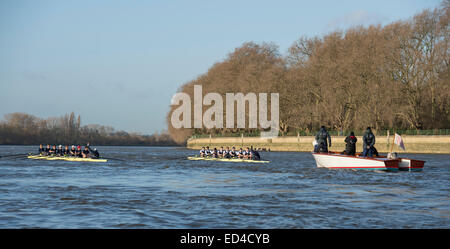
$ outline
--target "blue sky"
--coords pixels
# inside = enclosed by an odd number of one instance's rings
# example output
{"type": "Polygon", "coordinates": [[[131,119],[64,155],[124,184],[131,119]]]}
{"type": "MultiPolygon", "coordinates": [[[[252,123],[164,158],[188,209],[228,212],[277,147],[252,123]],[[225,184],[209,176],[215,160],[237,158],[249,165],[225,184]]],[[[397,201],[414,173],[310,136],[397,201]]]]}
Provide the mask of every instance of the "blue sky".
{"type": "Polygon", "coordinates": [[[280,52],[284,54],[289,46],[301,36],[320,36],[336,29],[343,29],[356,25],[385,24],[410,17],[424,9],[437,7],[441,1],[435,0],[397,0],[361,1],[353,0],[331,1],[237,1],[233,0],[221,1],[58,1],[41,1],[1,0],[0,5],[0,117],[10,112],[26,112],[43,118],[59,116],[73,111],[81,115],[83,124],[99,124],[112,126],[117,129],[148,134],[164,130],[171,97],[181,85],[206,72],[214,63],[222,60],[235,48],[248,41],[261,42],[273,42],[280,47],[280,52]]]}

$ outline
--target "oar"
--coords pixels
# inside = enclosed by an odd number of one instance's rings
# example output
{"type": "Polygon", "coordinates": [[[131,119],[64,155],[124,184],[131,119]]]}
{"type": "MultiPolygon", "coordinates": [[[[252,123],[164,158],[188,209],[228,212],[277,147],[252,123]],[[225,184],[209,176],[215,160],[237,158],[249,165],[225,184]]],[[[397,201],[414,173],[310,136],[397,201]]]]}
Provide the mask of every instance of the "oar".
{"type": "Polygon", "coordinates": [[[104,159],[113,160],[124,161],[126,160],[116,158],[104,157],[100,157],[101,160],[102,158],[104,159]]]}
{"type": "Polygon", "coordinates": [[[0,156],[0,158],[5,157],[11,157],[20,156],[24,156],[28,154],[22,154],[24,153],[20,154],[16,154],[10,155],[0,156]]]}

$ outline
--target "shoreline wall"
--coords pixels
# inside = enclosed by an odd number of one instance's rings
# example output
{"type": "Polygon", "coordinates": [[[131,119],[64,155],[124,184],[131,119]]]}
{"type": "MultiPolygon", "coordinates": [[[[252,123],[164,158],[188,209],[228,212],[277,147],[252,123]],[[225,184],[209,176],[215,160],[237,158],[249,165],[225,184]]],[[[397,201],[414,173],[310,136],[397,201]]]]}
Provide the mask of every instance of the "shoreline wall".
{"type": "MultiPolygon", "coordinates": [[[[276,137],[271,139],[256,137],[230,137],[192,138],[187,141],[186,147],[190,149],[199,149],[203,146],[216,147],[226,146],[244,147],[265,148],[274,151],[290,151],[309,152],[313,150],[313,146],[314,136],[290,136],[288,137],[276,137]]],[[[450,135],[402,135],[403,141],[405,145],[406,151],[402,151],[397,145],[394,145],[394,151],[401,153],[435,153],[450,154],[450,135]]],[[[375,146],[380,153],[386,153],[390,151],[390,147],[394,136],[390,135],[389,140],[387,136],[376,136],[376,142],[375,146]]],[[[328,147],[330,151],[343,151],[345,148],[345,136],[332,136],[332,147],[328,147]]],[[[356,147],[356,152],[362,152],[362,136],[357,136],[358,141],[356,147]]]]}

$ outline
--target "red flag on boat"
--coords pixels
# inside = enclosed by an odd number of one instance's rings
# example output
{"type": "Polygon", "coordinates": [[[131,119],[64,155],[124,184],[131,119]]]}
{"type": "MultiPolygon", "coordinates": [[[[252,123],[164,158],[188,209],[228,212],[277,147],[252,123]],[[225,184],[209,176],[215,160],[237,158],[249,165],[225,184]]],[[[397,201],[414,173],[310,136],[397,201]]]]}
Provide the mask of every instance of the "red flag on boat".
{"type": "Polygon", "coordinates": [[[395,134],[394,143],[398,145],[401,149],[405,150],[405,147],[402,139],[401,136],[396,133],[395,134]]]}

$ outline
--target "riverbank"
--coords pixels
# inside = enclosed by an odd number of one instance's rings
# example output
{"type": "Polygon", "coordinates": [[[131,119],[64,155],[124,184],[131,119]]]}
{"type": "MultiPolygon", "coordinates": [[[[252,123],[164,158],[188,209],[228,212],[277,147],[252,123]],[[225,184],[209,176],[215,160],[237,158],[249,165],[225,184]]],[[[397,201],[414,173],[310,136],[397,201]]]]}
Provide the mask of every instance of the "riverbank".
{"type": "MultiPolygon", "coordinates": [[[[271,139],[256,137],[232,137],[192,138],[187,141],[187,148],[192,149],[199,149],[203,146],[215,147],[218,148],[222,146],[249,147],[270,149],[270,151],[293,151],[308,152],[313,150],[313,146],[314,136],[291,136],[289,137],[276,137],[271,139]]],[[[405,153],[433,153],[450,154],[450,135],[403,135],[402,137],[407,151],[403,151],[395,145],[394,151],[405,153]]],[[[391,134],[388,141],[388,136],[377,136],[375,146],[380,153],[389,153],[393,138],[391,134]]],[[[329,150],[336,151],[343,151],[345,148],[345,136],[332,136],[332,146],[329,150]]],[[[357,152],[362,152],[362,137],[357,135],[357,152]]]]}

